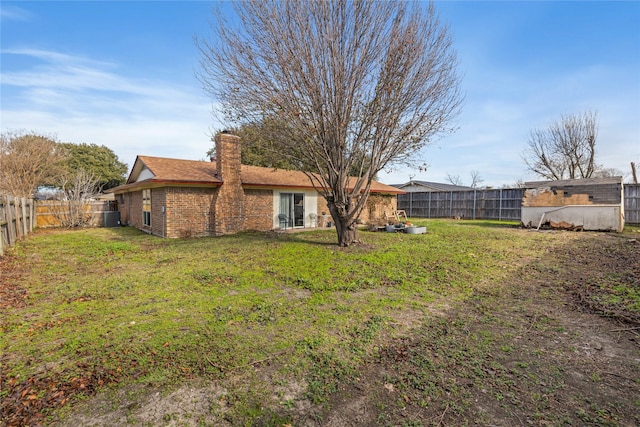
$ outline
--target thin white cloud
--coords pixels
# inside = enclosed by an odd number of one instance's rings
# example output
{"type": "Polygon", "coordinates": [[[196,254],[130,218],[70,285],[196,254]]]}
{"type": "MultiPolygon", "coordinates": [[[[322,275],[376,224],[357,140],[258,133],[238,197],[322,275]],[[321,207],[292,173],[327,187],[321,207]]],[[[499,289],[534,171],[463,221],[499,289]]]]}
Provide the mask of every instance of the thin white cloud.
{"type": "MultiPolygon", "coordinates": [[[[82,57],[69,55],[56,52],[33,49],[10,49],[1,51],[3,55],[18,55],[40,60],[39,64],[34,66],[28,71],[24,70],[2,73],[2,84],[10,86],[24,87],[53,88],[60,91],[94,91],[119,92],[146,96],[155,94],[152,81],[136,80],[116,74],[117,65],[109,62],[97,61],[82,57]]],[[[166,96],[171,97],[175,95],[175,91],[164,87],[169,90],[166,96]]]]}
{"type": "Polygon", "coordinates": [[[17,6],[4,4],[0,3],[0,19],[4,21],[5,20],[9,20],[23,22],[29,22],[34,19],[34,15],[29,11],[23,8],[17,6]]]}
{"type": "Polygon", "coordinates": [[[118,73],[118,65],[57,52],[32,49],[2,50],[3,55],[22,55],[38,61],[32,67],[2,73],[1,80],[4,99],[2,105],[2,131],[13,129],[25,129],[57,134],[61,141],[80,143],[84,142],[105,145],[114,150],[121,160],[131,165],[136,155],[141,154],[193,159],[203,158],[211,145],[208,135],[209,130],[216,127],[210,114],[211,104],[197,86],[195,79],[193,85],[177,84],[173,82],[135,78],[118,73]]]}

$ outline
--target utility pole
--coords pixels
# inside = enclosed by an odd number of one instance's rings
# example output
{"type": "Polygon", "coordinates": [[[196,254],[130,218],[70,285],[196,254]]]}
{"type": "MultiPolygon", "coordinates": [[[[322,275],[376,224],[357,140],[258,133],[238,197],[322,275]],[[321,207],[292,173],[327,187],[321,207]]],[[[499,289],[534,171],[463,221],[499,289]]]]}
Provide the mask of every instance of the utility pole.
{"type": "Polygon", "coordinates": [[[636,171],[636,166],[634,162],[631,162],[631,167],[633,180],[634,184],[638,184],[638,179],[636,171]]]}

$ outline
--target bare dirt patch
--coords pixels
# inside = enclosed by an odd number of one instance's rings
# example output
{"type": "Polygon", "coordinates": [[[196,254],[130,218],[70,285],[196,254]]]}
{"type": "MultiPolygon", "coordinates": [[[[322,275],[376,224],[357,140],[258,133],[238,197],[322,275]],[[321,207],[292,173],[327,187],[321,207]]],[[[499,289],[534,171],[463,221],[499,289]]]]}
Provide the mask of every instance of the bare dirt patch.
{"type": "Polygon", "coordinates": [[[62,426],[88,426],[159,425],[168,426],[229,425],[219,416],[225,412],[227,391],[212,384],[205,384],[201,381],[195,381],[168,392],[158,389],[150,389],[139,387],[130,387],[116,391],[102,393],[90,401],[80,405],[79,411],[71,418],[60,424],[62,426]]]}
{"type": "Polygon", "coordinates": [[[345,384],[334,396],[319,425],[339,426],[368,425],[487,425],[502,426],[525,425],[587,425],[630,426],[640,425],[639,407],[640,403],[640,331],[637,327],[638,314],[633,297],[640,287],[640,244],[634,239],[623,236],[604,234],[583,234],[577,239],[571,237],[562,247],[516,272],[506,283],[491,290],[478,290],[471,300],[458,305],[436,322],[426,323],[408,338],[396,340],[384,348],[379,355],[351,384],[345,384]],[[625,297],[608,299],[618,286],[636,290],[625,297]]]}

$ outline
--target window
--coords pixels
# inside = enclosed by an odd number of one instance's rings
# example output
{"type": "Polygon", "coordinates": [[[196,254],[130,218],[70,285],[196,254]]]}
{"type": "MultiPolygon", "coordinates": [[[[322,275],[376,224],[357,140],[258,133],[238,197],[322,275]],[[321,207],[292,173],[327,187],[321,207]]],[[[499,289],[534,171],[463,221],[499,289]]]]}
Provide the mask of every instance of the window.
{"type": "Polygon", "coordinates": [[[143,225],[150,227],[151,225],[151,189],[147,189],[142,191],[142,201],[143,225]]]}

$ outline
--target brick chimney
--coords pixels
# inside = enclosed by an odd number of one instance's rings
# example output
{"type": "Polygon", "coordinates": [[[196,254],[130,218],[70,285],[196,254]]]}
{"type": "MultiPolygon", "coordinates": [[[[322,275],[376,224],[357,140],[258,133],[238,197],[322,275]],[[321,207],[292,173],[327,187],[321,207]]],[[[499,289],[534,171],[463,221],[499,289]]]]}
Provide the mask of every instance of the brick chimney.
{"type": "Polygon", "coordinates": [[[239,137],[224,131],[215,136],[216,165],[217,175],[223,182],[219,189],[214,201],[214,232],[218,235],[235,233],[243,230],[244,220],[244,192],[242,188],[240,175],[241,165],[241,141],[239,137]]]}

